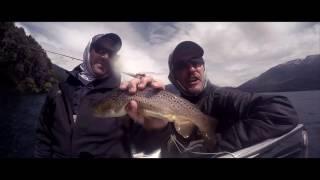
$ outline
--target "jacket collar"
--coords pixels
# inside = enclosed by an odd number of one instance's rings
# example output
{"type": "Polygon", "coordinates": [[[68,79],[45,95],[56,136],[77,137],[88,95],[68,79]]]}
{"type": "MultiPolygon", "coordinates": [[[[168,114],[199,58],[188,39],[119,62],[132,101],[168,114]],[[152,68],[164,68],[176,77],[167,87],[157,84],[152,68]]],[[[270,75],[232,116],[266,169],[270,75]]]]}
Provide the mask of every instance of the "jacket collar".
{"type": "Polygon", "coordinates": [[[202,99],[209,94],[218,87],[219,86],[217,86],[213,84],[208,80],[207,85],[204,89],[199,95],[195,96],[186,96],[182,93],[181,92],[181,96],[186,99],[195,104],[196,104],[202,99]]]}
{"type": "Polygon", "coordinates": [[[111,88],[111,89],[119,87],[121,82],[121,75],[119,74],[112,74],[109,76],[105,78],[101,79],[97,79],[87,84],[84,83],[86,82],[81,81],[81,78],[79,78],[78,74],[81,72],[80,65],[79,65],[72,70],[73,71],[68,71],[69,76],[68,80],[75,84],[87,86],[92,86],[96,88],[111,88]]]}

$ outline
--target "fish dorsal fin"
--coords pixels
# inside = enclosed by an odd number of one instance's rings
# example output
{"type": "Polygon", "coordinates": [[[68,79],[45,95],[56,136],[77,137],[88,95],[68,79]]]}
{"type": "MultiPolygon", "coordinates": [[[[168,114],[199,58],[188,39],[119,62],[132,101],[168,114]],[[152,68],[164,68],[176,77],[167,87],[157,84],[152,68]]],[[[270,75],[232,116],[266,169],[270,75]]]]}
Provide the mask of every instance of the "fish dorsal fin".
{"type": "Polygon", "coordinates": [[[192,122],[188,121],[175,121],[174,124],[176,130],[179,134],[185,138],[188,138],[191,134],[193,130],[195,127],[195,126],[192,122]]]}

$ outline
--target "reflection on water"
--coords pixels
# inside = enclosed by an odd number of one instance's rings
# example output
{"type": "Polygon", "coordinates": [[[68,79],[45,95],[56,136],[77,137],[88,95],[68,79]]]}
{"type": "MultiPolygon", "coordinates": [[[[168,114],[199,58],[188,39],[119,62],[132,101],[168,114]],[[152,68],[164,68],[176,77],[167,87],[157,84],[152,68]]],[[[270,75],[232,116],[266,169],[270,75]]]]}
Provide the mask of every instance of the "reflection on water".
{"type": "Polygon", "coordinates": [[[308,91],[290,92],[268,93],[265,94],[279,94],[288,97],[297,111],[301,121],[305,126],[308,132],[309,140],[309,157],[318,158],[320,157],[320,142],[319,144],[320,136],[320,92],[319,90],[317,91],[308,91]]]}

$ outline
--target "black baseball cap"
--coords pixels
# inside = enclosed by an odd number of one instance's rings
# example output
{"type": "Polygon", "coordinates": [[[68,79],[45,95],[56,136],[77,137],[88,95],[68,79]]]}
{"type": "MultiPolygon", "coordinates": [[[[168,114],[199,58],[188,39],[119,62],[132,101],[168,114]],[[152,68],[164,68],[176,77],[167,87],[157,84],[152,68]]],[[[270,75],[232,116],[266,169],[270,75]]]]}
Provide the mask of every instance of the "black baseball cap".
{"type": "Polygon", "coordinates": [[[203,55],[204,55],[204,51],[202,47],[196,43],[192,41],[184,41],[180,43],[179,43],[174,50],[170,56],[169,61],[169,65],[172,69],[173,67],[175,68],[180,67],[187,63],[193,63],[204,64],[203,55]]]}
{"type": "Polygon", "coordinates": [[[101,35],[97,35],[93,40],[92,45],[91,43],[91,48],[95,50],[97,53],[102,52],[110,52],[113,54],[117,53],[121,48],[122,44],[122,40],[121,39],[117,34],[113,33],[106,33],[108,34],[101,35]]]}

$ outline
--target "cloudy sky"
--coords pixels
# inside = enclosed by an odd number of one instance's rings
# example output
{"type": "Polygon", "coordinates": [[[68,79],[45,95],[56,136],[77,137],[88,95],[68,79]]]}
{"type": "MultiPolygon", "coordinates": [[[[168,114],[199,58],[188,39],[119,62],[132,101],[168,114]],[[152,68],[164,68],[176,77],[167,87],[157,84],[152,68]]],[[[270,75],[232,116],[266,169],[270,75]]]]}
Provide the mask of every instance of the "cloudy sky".
{"type": "MultiPolygon", "coordinates": [[[[209,79],[214,83],[221,86],[237,86],[257,76],[275,65],[299,58],[304,58],[308,55],[315,54],[320,54],[320,23],[306,22],[190,22],[17,22],[16,25],[24,28],[27,34],[31,34],[42,46],[46,50],[53,51],[68,55],[82,59],[82,53],[89,40],[92,36],[96,34],[113,32],[119,34],[123,41],[123,45],[120,52],[121,57],[118,66],[122,71],[135,73],[138,72],[154,72],[153,75],[167,83],[168,66],[167,62],[168,56],[178,43],[182,41],[189,40],[199,43],[205,49],[205,55],[206,67],[209,79]]],[[[48,55],[54,63],[70,71],[81,62],[60,56],[48,53],[48,55]]]]}

